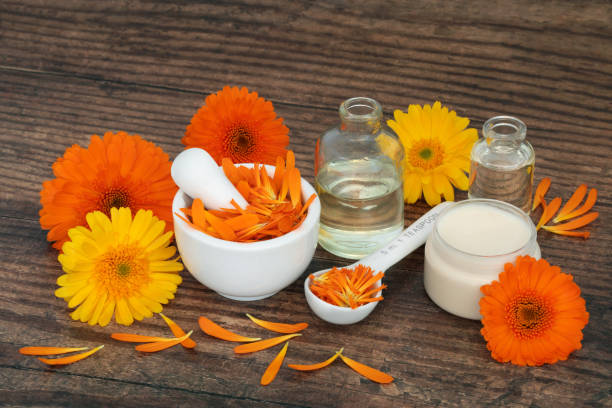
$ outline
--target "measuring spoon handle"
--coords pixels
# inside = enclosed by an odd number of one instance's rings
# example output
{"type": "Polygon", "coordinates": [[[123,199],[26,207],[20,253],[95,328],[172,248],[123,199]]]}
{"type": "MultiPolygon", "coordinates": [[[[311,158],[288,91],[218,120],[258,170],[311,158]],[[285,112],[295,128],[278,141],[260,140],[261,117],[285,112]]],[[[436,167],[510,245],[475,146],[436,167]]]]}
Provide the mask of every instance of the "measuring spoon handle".
{"type": "Polygon", "coordinates": [[[434,207],[413,223],[407,228],[396,238],[384,247],[353,264],[352,267],[360,264],[368,266],[377,271],[384,271],[398,262],[406,256],[425,243],[430,233],[432,232],[435,221],[441,212],[446,208],[455,204],[454,202],[444,202],[434,207]]]}

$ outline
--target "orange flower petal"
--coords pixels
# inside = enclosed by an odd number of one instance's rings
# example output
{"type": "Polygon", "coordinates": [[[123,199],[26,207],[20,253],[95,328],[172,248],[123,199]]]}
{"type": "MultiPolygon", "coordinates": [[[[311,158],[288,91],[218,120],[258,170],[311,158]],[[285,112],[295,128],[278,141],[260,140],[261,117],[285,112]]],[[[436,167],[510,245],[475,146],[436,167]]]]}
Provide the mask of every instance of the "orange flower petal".
{"type": "Polygon", "coordinates": [[[350,367],[355,371],[374,382],[383,383],[391,383],[394,379],[392,376],[370,367],[353,360],[340,354],[341,359],[350,367]]]}
{"type": "MultiPolygon", "coordinates": [[[[179,337],[186,336],[184,330],[173,321],[162,313],[159,313],[171,330],[175,337],[179,337]]],[[[191,338],[187,338],[180,344],[184,347],[189,349],[193,348],[197,345],[191,338]]]]}
{"type": "Polygon", "coordinates": [[[544,203],[544,198],[551,184],[551,179],[548,177],[544,177],[540,182],[536,190],[534,195],[534,199],[532,207],[532,211],[536,209],[541,203],[544,203]]]}
{"type": "Polygon", "coordinates": [[[289,150],[286,155],[286,169],[287,171],[293,168],[295,168],[295,156],[293,152],[294,151],[289,150]]]}
{"type": "Polygon", "coordinates": [[[169,338],[148,336],[126,333],[112,333],[111,338],[119,341],[141,343],[153,342],[172,341],[176,338],[169,338]]]}
{"type": "Polygon", "coordinates": [[[561,205],[562,201],[560,197],[556,197],[547,205],[546,205],[541,217],[536,227],[537,231],[550,220],[554,215],[557,211],[561,205]]]}
{"type": "Polygon", "coordinates": [[[233,230],[221,219],[206,211],[205,214],[206,219],[212,226],[220,235],[224,240],[233,241],[237,238],[233,230]]]}
{"type": "Polygon", "coordinates": [[[288,179],[289,187],[289,191],[291,199],[292,205],[295,208],[301,199],[301,182],[300,173],[298,169],[294,167],[289,172],[289,181],[288,179]]]}
{"type": "Polygon", "coordinates": [[[302,336],[298,333],[296,334],[290,334],[273,338],[263,340],[251,343],[239,345],[234,348],[234,352],[238,354],[250,353],[260,351],[272,347],[290,339],[297,336],[302,336]]]}
{"type": "Polygon", "coordinates": [[[233,163],[231,159],[230,159],[226,157],[221,160],[222,168],[227,178],[234,184],[238,182],[240,178],[239,172],[233,163]]]}
{"type": "Polygon", "coordinates": [[[252,321],[256,324],[271,331],[277,332],[279,333],[290,334],[298,332],[308,327],[308,323],[302,323],[290,324],[278,323],[270,322],[258,319],[247,313],[246,316],[252,321]]]}
{"type": "Polygon", "coordinates": [[[298,217],[304,214],[307,209],[312,203],[316,197],[316,194],[313,193],[308,199],[300,211],[298,215],[298,217]]]}
{"type": "Polygon", "coordinates": [[[85,350],[88,348],[86,347],[77,348],[55,347],[23,347],[19,349],[19,353],[26,355],[56,355],[85,350]]]}
{"type": "Polygon", "coordinates": [[[251,338],[239,335],[232,332],[223,328],[205,317],[201,316],[198,321],[200,327],[205,333],[209,335],[223,340],[237,342],[251,342],[261,340],[261,338],[251,338]]]}
{"type": "Polygon", "coordinates": [[[259,217],[255,214],[241,214],[241,215],[231,218],[225,221],[226,225],[228,225],[234,231],[238,231],[249,228],[259,223],[259,217]]]}
{"type": "Polygon", "coordinates": [[[586,225],[598,218],[599,212],[592,212],[580,217],[566,223],[552,226],[544,226],[543,228],[549,231],[553,232],[562,231],[566,231],[576,229],[586,225]]]}
{"type": "Polygon", "coordinates": [[[280,368],[285,357],[289,342],[286,342],[284,346],[275,358],[274,358],[265,371],[259,383],[264,386],[269,384],[273,381],[277,374],[280,368]]]}
{"type": "Polygon", "coordinates": [[[244,198],[248,201],[251,193],[251,188],[248,183],[244,180],[240,180],[236,185],[236,188],[244,198]]]}
{"type": "Polygon", "coordinates": [[[202,228],[206,228],[206,224],[205,209],[202,200],[198,198],[193,200],[191,210],[192,208],[192,219],[194,224],[202,228]]]}
{"type": "Polygon", "coordinates": [[[194,224],[186,218],[180,215],[179,213],[175,212],[174,214],[179,218],[186,223],[191,227],[197,230],[206,234],[208,234],[208,232],[203,228],[194,224]]]}
{"type": "Polygon", "coordinates": [[[86,358],[95,353],[99,350],[105,346],[101,345],[86,352],[77,354],[70,356],[59,358],[50,359],[44,358],[37,358],[42,362],[48,365],[68,365],[86,358]]]}
{"type": "Polygon", "coordinates": [[[573,211],[579,204],[584,198],[587,192],[587,188],[586,184],[581,184],[575,191],[570,198],[559,212],[557,216],[561,217],[573,211]]]}
{"type": "Polygon", "coordinates": [[[590,232],[586,231],[550,231],[552,232],[559,235],[569,236],[580,237],[585,239],[589,238],[590,234],[590,232]]]}
{"type": "Polygon", "coordinates": [[[147,352],[155,352],[163,350],[174,346],[186,340],[193,332],[193,330],[181,337],[169,341],[165,341],[149,343],[139,345],[134,348],[138,351],[147,352]]]}
{"type": "Polygon", "coordinates": [[[580,208],[576,210],[563,215],[560,213],[553,221],[556,223],[577,217],[586,213],[593,207],[597,199],[597,189],[592,188],[589,193],[585,202],[580,208]]]}
{"type": "Polygon", "coordinates": [[[300,371],[311,371],[320,369],[325,367],[329,365],[337,359],[342,352],[344,348],[339,349],[333,356],[323,362],[309,365],[289,364],[288,363],[288,367],[300,371]]]}
{"type": "Polygon", "coordinates": [[[275,170],[273,178],[273,183],[275,190],[275,194],[277,194],[280,190],[282,184],[282,180],[285,172],[285,163],[281,156],[277,157],[276,162],[275,170]]]}

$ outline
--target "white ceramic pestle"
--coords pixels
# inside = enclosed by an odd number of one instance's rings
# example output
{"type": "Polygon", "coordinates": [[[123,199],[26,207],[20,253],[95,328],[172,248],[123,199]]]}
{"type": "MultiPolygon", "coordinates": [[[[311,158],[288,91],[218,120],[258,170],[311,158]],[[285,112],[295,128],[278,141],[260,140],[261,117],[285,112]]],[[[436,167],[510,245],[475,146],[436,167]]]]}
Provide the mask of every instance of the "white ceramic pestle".
{"type": "Polygon", "coordinates": [[[247,207],[248,203],[225,175],[222,169],[205,150],[197,148],[190,148],[180,153],[175,159],[171,168],[171,175],[174,181],[181,190],[193,199],[197,198],[201,199],[207,209],[234,208],[231,204],[232,198],[243,209],[247,207]]]}
{"type": "MultiPolygon", "coordinates": [[[[346,267],[351,268],[360,264],[371,267],[375,272],[386,270],[425,243],[432,230],[438,216],[443,209],[455,203],[453,202],[444,202],[434,207],[403,231],[400,235],[385,246],[364,258],[346,267]]],[[[308,276],[304,283],[304,289],[307,301],[313,312],[322,319],[330,323],[343,325],[356,323],[369,315],[379,302],[372,302],[355,308],[335,306],[322,300],[312,293],[310,289],[310,280],[308,276]]],[[[321,275],[330,269],[314,272],[315,276],[321,275]]]]}

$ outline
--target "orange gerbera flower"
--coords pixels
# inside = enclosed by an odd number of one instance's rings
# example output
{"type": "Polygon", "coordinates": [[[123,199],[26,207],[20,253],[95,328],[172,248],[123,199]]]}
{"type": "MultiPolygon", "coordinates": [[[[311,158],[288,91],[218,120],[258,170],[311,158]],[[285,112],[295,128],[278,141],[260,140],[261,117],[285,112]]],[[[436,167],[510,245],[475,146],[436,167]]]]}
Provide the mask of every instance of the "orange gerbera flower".
{"type": "Polygon", "coordinates": [[[589,318],[584,299],[580,296],[580,288],[574,283],[571,275],[562,273],[559,267],[550,265],[546,260],[537,260],[528,256],[518,256],[515,264],[507,263],[498,280],[481,287],[484,296],[480,301],[480,310],[483,326],[481,330],[493,358],[498,361],[530,366],[555,363],[559,360],[566,360],[570,353],[581,348],[582,330],[588,322],[589,318]]]}
{"type": "Polygon", "coordinates": [[[235,163],[257,163],[274,164],[278,156],[285,157],[286,153],[286,147],[289,143],[288,128],[284,126],[282,118],[277,118],[271,102],[259,97],[256,92],[250,93],[246,87],[240,88],[226,86],[220,91],[207,97],[204,104],[192,118],[184,136],[181,141],[187,148],[198,147],[205,150],[220,164],[223,157],[229,158],[235,163]]]}
{"type": "Polygon", "coordinates": [[[135,214],[140,209],[152,210],[157,217],[166,222],[166,231],[173,231],[171,207],[172,199],[177,189],[170,175],[171,162],[162,149],[136,135],[129,135],[124,132],[113,133],[107,132],[103,139],[96,135],[92,135],[89,147],[85,149],[77,145],[70,147],[53,165],[55,179],[44,182],[41,197],[40,223],[42,228],[48,230],[47,239],[56,242],[52,245],[59,250],[68,239],[67,233],[69,229],[86,224],[85,217],[87,213],[98,210],[110,217],[110,208],[130,207],[135,214]]]}

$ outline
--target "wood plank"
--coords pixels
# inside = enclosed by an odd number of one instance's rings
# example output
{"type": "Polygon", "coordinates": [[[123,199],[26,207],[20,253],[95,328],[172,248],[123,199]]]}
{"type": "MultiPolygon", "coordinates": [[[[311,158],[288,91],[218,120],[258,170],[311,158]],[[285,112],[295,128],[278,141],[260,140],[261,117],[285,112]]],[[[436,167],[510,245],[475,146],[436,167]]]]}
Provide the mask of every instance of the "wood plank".
{"type": "Polygon", "coordinates": [[[226,84],[241,84],[257,90],[276,101],[323,107],[336,106],[348,96],[366,93],[378,99],[389,109],[403,107],[410,102],[423,103],[441,99],[460,111],[475,110],[484,118],[503,112],[523,117],[529,126],[542,119],[565,124],[578,133],[611,131],[609,79],[612,68],[610,14],[599,12],[601,6],[593,3],[561,3],[554,7],[536,6],[524,1],[517,5],[522,14],[499,12],[483,0],[465,8],[446,2],[438,2],[434,5],[408,8],[399,3],[380,8],[376,2],[363,2],[357,5],[297,4],[236,2],[226,5],[206,4],[172,5],[157,1],[130,2],[129,8],[119,1],[82,6],[79,1],[56,3],[5,2],[3,6],[3,36],[5,52],[0,58],[0,65],[197,91],[212,92],[226,84]],[[268,86],[273,77],[275,86],[268,86]]]}

